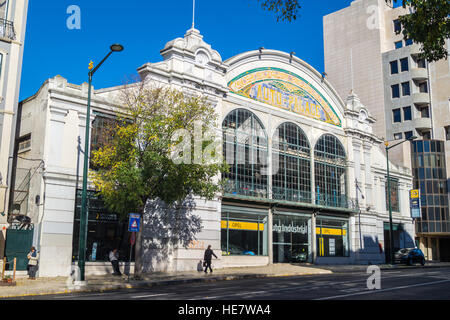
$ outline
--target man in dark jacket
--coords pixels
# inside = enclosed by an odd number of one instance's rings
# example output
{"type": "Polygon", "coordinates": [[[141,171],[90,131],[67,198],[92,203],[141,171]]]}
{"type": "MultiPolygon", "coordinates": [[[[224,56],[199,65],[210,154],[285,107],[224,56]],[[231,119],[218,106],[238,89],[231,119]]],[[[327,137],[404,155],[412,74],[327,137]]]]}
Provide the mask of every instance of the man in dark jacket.
{"type": "Polygon", "coordinates": [[[211,274],[213,271],[211,267],[211,263],[212,257],[213,256],[217,259],[218,259],[211,248],[211,246],[210,244],[205,252],[204,257],[204,265],[205,269],[204,272],[207,273],[207,270],[209,267],[211,274]]]}

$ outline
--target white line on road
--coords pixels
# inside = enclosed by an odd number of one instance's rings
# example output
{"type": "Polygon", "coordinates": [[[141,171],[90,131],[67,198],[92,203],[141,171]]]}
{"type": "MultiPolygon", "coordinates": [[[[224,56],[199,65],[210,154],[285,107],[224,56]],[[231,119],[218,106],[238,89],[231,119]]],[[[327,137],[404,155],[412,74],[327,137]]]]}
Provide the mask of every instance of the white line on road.
{"type": "Polygon", "coordinates": [[[166,296],[171,294],[168,293],[166,294],[156,294],[150,295],[138,296],[134,296],[131,298],[136,299],[149,298],[151,297],[166,296]]]}
{"type": "Polygon", "coordinates": [[[391,288],[386,289],[374,290],[360,292],[356,293],[341,295],[334,296],[316,299],[314,300],[327,300],[340,298],[359,295],[372,294],[381,292],[392,291],[396,290],[409,288],[416,287],[431,285],[442,283],[450,282],[450,280],[444,280],[440,281],[430,282],[420,284],[410,285],[391,288]]]}

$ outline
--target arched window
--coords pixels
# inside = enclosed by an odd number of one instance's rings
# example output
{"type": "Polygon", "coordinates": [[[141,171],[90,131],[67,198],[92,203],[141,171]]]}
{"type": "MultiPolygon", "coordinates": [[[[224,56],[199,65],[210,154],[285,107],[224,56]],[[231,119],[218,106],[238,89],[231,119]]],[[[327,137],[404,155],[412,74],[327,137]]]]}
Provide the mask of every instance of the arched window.
{"type": "Polygon", "coordinates": [[[305,134],[301,128],[292,123],[284,123],[277,129],[273,138],[272,153],[272,191],[274,199],[310,203],[311,201],[311,176],[310,145],[305,134]]]}
{"type": "Polygon", "coordinates": [[[332,135],[328,134],[324,134],[319,140],[316,145],[314,154],[315,164],[315,182],[316,204],[334,207],[347,207],[348,205],[346,194],[347,183],[346,180],[346,154],[342,145],[338,139],[332,135]]]}
{"type": "Polygon", "coordinates": [[[228,173],[224,174],[223,178],[226,179],[225,193],[263,198],[267,198],[268,156],[268,147],[267,136],[260,120],[250,111],[243,109],[236,109],[229,114],[225,119],[222,127],[223,131],[224,155],[226,161],[230,168],[228,173]]]}

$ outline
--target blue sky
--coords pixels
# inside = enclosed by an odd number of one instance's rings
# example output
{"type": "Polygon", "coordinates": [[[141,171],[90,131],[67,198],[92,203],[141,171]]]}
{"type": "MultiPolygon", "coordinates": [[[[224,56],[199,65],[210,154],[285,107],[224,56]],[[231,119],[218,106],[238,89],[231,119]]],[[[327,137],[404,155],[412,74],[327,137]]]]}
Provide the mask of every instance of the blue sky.
{"type": "MultiPolygon", "coordinates": [[[[91,59],[97,64],[109,51],[109,46],[113,43],[124,44],[125,50],[110,57],[94,77],[94,87],[98,89],[122,84],[125,80],[136,73],[136,69],[147,62],[157,62],[163,60],[159,53],[167,42],[183,35],[192,25],[192,0],[157,1],[153,0],[130,0],[126,1],[112,0],[52,0],[42,1],[30,0],[29,6],[21,86],[20,101],[36,93],[46,79],[59,75],[67,78],[69,82],[76,84],[87,82],[88,63],[91,59]],[[71,30],[67,28],[67,8],[71,5],[77,5],[81,10],[81,30],[71,30]]],[[[262,10],[257,0],[230,0],[226,1],[206,0],[196,0],[196,27],[204,37],[205,41],[221,54],[223,61],[239,53],[262,47],[290,52],[294,51],[298,57],[304,60],[321,72],[323,71],[323,16],[348,6],[352,0],[327,0],[319,1],[301,0],[302,7],[299,18],[292,22],[277,22],[275,13],[262,10]]]]}

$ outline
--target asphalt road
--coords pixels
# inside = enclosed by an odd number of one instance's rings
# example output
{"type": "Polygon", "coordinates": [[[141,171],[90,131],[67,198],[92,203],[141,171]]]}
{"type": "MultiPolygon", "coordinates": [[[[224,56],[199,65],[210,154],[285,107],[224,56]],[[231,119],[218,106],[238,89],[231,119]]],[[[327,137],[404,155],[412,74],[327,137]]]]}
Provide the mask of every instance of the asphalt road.
{"type": "Polygon", "coordinates": [[[173,285],[141,289],[135,289],[115,291],[100,293],[85,293],[30,297],[22,298],[21,300],[122,300],[161,300],[214,301],[228,300],[232,301],[271,300],[406,300],[450,300],[450,268],[417,268],[381,271],[379,281],[380,289],[368,290],[368,279],[371,275],[364,272],[338,273],[323,275],[288,277],[283,277],[202,283],[173,285]]]}

